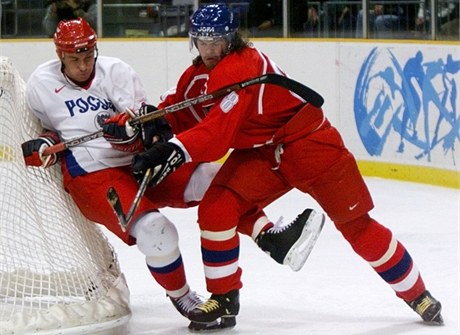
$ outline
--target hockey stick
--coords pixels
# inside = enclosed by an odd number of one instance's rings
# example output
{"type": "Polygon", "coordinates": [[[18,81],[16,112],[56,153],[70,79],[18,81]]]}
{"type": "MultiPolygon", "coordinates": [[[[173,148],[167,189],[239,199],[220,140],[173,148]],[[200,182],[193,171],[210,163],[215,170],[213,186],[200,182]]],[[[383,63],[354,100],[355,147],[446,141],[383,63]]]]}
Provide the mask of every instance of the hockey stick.
{"type": "Polygon", "coordinates": [[[103,133],[101,129],[97,131],[89,134],[76,138],[66,141],[58,143],[45,149],[43,153],[43,155],[50,155],[58,153],[63,151],[67,149],[89,141],[103,136],[103,133]]]}
{"type": "Polygon", "coordinates": [[[151,113],[133,118],[129,122],[130,126],[134,127],[140,124],[148,122],[152,120],[188,107],[223,96],[231,92],[235,92],[246,87],[258,84],[271,84],[283,87],[302,97],[302,98],[316,107],[321,107],[324,102],[323,97],[315,91],[308,87],[294,80],[279,74],[270,73],[230,85],[211,93],[199,96],[195,98],[188,99],[160,110],[155,111],[151,113]]]}
{"type": "MultiPolygon", "coordinates": [[[[321,107],[324,101],[322,96],[310,88],[294,80],[279,74],[271,73],[249,79],[230,85],[211,93],[188,99],[183,101],[145,115],[139,116],[134,118],[129,121],[130,126],[134,127],[171,113],[190,107],[194,105],[220,97],[232,92],[234,92],[252,85],[261,84],[271,84],[283,87],[298,95],[316,107],[321,107]]],[[[54,145],[49,147],[44,150],[44,155],[49,155],[61,152],[68,148],[84,143],[102,136],[103,134],[102,130],[77,138],[54,145]]]]}
{"type": "Polygon", "coordinates": [[[114,187],[111,187],[108,189],[106,197],[109,204],[112,208],[119,221],[119,223],[123,232],[126,232],[127,227],[131,221],[139,205],[140,201],[144,194],[152,175],[152,170],[148,169],[145,174],[140,185],[138,190],[128,211],[126,215],[124,213],[121,202],[119,196],[114,187]]]}

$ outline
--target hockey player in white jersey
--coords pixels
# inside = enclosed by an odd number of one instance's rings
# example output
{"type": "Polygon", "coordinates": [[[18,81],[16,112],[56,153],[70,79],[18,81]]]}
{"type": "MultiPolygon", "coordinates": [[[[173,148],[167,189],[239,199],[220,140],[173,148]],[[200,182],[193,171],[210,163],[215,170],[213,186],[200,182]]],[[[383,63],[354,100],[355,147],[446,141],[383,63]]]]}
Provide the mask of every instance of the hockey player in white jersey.
{"type": "MultiPolygon", "coordinates": [[[[31,75],[27,83],[26,98],[28,107],[40,120],[45,132],[40,137],[25,142],[22,146],[25,162],[28,166],[47,167],[60,161],[63,175],[63,185],[86,218],[103,225],[129,245],[137,244],[138,248],[146,257],[147,267],[154,278],[164,289],[178,311],[185,316],[202,300],[188,286],[178,242],[178,233],[175,226],[157,209],[166,206],[183,208],[196,205],[200,201],[210,182],[220,167],[220,163],[186,164],[168,177],[161,185],[147,190],[126,231],[122,229],[106,199],[108,187],[114,187],[119,193],[123,208],[129,208],[139,187],[131,173],[130,164],[134,153],[140,151],[154,139],[165,141],[173,136],[167,120],[161,118],[129,134],[124,126],[129,114],[152,109],[148,103],[145,90],[138,75],[129,65],[117,58],[98,56],[96,33],[84,19],[60,22],[54,36],[54,41],[58,58],[40,65],[31,75]],[[62,141],[66,141],[96,132],[103,128],[104,136],[67,149],[61,154],[43,155],[45,148],[62,141]]],[[[277,262],[287,264],[299,271],[307,256],[296,254],[299,243],[306,239],[307,223],[325,218],[308,209],[284,229],[270,229],[274,226],[261,212],[242,218],[241,227],[245,226],[245,231],[252,231],[253,239],[264,240],[262,249],[270,254],[277,262]],[[294,265],[289,263],[294,258],[294,265]]]]}
{"type": "MultiPolygon", "coordinates": [[[[145,90],[139,77],[129,65],[117,58],[98,56],[96,33],[84,19],[60,22],[54,37],[54,41],[58,58],[40,65],[31,75],[27,83],[26,98],[28,107],[41,121],[45,132],[40,137],[23,143],[22,147],[26,164],[30,166],[50,166],[60,160],[63,177],[63,183],[84,216],[93,221],[104,225],[126,243],[130,245],[135,244],[146,257],[147,266],[152,275],[165,290],[167,295],[183,315],[189,306],[193,306],[200,301],[195,292],[191,291],[187,283],[178,243],[178,235],[174,225],[158,211],[158,207],[169,206],[185,207],[195,204],[220,166],[216,164],[192,165],[174,175],[168,182],[168,187],[151,192],[147,192],[126,232],[122,231],[116,217],[106,199],[107,188],[114,186],[120,195],[123,207],[128,208],[138,189],[138,184],[131,175],[130,164],[134,152],[140,150],[143,144],[139,136],[126,137],[125,141],[108,141],[104,136],[68,149],[60,155],[42,156],[44,148],[56,143],[89,134],[101,129],[106,119],[116,116],[123,118],[127,110],[137,111],[148,102],[145,90]]],[[[160,119],[148,128],[164,141],[173,135],[166,121],[160,119]]]]}

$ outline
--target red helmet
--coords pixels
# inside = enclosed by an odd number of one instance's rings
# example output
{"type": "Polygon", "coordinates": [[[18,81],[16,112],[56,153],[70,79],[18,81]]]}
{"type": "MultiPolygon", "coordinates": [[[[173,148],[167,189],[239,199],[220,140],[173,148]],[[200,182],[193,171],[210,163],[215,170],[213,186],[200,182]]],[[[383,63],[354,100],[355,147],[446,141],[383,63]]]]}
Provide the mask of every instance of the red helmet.
{"type": "Polygon", "coordinates": [[[95,32],[86,20],[79,18],[74,20],[64,21],[60,21],[54,35],[54,42],[59,55],[63,52],[70,53],[78,53],[83,52],[95,47],[97,40],[97,36],[95,32]]]}

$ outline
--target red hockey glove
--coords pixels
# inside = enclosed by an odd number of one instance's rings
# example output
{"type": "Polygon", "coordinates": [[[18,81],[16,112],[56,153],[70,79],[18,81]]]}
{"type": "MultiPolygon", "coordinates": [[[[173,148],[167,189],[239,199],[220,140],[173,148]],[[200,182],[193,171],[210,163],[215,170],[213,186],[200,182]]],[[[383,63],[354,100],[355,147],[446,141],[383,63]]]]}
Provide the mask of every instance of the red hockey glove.
{"type": "Polygon", "coordinates": [[[103,137],[111,144],[113,148],[118,150],[130,152],[138,152],[142,150],[142,145],[141,141],[138,137],[139,133],[139,129],[131,127],[128,122],[131,118],[130,114],[124,113],[120,113],[105,120],[104,124],[102,125],[103,137]]]}
{"type": "MultiPolygon", "coordinates": [[[[143,143],[145,148],[150,148],[152,144],[157,142],[164,143],[173,137],[172,129],[170,125],[167,120],[163,117],[159,117],[149,122],[142,124],[141,129],[141,134],[143,143]]],[[[139,110],[139,115],[146,115],[158,110],[156,106],[152,105],[144,104],[139,110]]]]}
{"type": "Polygon", "coordinates": [[[102,124],[103,136],[104,138],[111,143],[120,144],[127,144],[131,143],[135,141],[138,134],[138,129],[131,128],[128,122],[131,118],[131,116],[125,113],[119,113],[105,120],[103,126],[102,124]]]}
{"type": "Polygon", "coordinates": [[[25,142],[21,145],[26,166],[31,166],[42,167],[46,168],[57,163],[58,159],[58,154],[46,155],[48,156],[43,155],[43,151],[47,148],[55,144],[60,142],[58,135],[52,132],[46,132],[39,137],[25,142]]]}
{"type": "Polygon", "coordinates": [[[147,170],[151,168],[153,172],[150,185],[158,185],[162,180],[179,167],[185,163],[185,154],[181,148],[175,144],[169,142],[165,143],[155,143],[150,149],[143,153],[134,156],[132,163],[132,174],[139,183],[143,178],[147,170]]]}

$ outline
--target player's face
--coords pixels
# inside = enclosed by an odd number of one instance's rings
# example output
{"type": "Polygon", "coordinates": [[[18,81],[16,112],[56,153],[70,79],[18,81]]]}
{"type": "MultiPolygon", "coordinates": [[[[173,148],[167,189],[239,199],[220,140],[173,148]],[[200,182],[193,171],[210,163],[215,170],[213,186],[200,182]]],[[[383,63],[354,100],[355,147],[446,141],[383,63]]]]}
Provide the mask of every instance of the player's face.
{"type": "Polygon", "coordinates": [[[207,68],[212,69],[216,66],[219,61],[224,57],[228,49],[228,42],[223,38],[217,38],[215,39],[206,40],[198,39],[196,41],[196,46],[198,50],[203,62],[207,68]]]}
{"type": "Polygon", "coordinates": [[[63,53],[61,60],[64,65],[64,70],[66,75],[71,79],[77,82],[84,82],[90,78],[94,66],[95,60],[95,50],[93,49],[84,52],[78,53],[63,53]]]}

